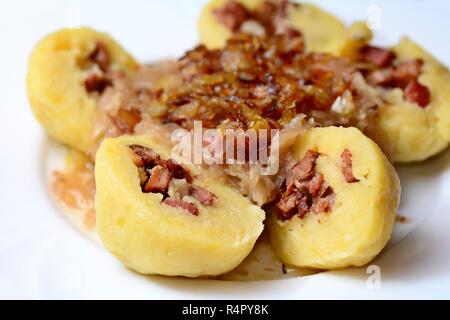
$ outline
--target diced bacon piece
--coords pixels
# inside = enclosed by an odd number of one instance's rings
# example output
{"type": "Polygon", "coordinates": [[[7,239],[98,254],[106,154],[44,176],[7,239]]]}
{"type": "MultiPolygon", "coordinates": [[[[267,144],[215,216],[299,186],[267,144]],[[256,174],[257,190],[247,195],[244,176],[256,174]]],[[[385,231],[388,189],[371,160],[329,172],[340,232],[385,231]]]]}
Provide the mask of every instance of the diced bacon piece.
{"type": "Polygon", "coordinates": [[[133,153],[136,157],[133,157],[133,160],[136,166],[140,167],[143,166],[149,166],[153,165],[156,160],[159,159],[159,155],[157,154],[151,149],[147,147],[139,145],[131,145],[129,146],[133,153]]]}
{"type": "Polygon", "coordinates": [[[412,81],[417,79],[420,75],[421,71],[422,61],[418,59],[407,61],[399,63],[397,66],[390,66],[386,68],[378,69],[372,71],[367,74],[367,80],[369,84],[376,86],[393,87],[397,87],[405,89],[408,84],[412,81]]]}
{"type": "Polygon", "coordinates": [[[141,115],[140,111],[134,109],[132,110],[128,110],[120,109],[115,117],[110,117],[111,120],[114,124],[121,132],[126,133],[133,133],[134,131],[135,126],[141,121],[141,115]]]}
{"type": "Polygon", "coordinates": [[[396,86],[404,89],[411,81],[415,80],[419,77],[421,72],[421,68],[423,64],[423,61],[419,59],[412,59],[414,60],[405,61],[398,64],[395,68],[393,72],[393,80],[396,86]]]}
{"type": "Polygon", "coordinates": [[[208,206],[212,205],[217,199],[217,198],[214,193],[210,192],[204,188],[199,186],[192,185],[190,186],[189,187],[189,195],[193,196],[195,198],[200,201],[203,205],[208,206]]]}
{"type": "Polygon", "coordinates": [[[308,195],[304,194],[303,193],[299,201],[298,202],[298,207],[297,205],[298,211],[298,217],[301,219],[310,211],[311,207],[311,199],[308,195]]]}
{"type": "Polygon", "coordinates": [[[352,183],[360,181],[353,175],[352,162],[352,154],[350,150],[348,149],[344,149],[344,150],[341,154],[342,165],[342,169],[345,180],[348,183],[352,183]]]}
{"type": "Polygon", "coordinates": [[[405,99],[406,100],[410,102],[415,103],[422,107],[426,107],[430,102],[430,93],[429,89],[425,86],[421,85],[417,80],[412,80],[407,86],[404,91],[404,95],[405,99]]]}
{"type": "Polygon", "coordinates": [[[105,77],[101,75],[99,75],[95,73],[90,73],[86,78],[84,82],[85,87],[88,93],[95,92],[102,93],[106,88],[107,87],[111,85],[111,81],[105,77]]]}
{"type": "Polygon", "coordinates": [[[105,72],[109,69],[110,65],[110,59],[108,51],[106,46],[102,41],[101,43],[100,41],[96,43],[96,46],[93,52],[89,55],[89,59],[93,62],[98,65],[103,72],[105,72]]]}
{"type": "Polygon", "coordinates": [[[295,187],[295,183],[296,181],[292,170],[287,170],[286,174],[286,178],[285,182],[286,186],[286,192],[291,193],[292,191],[295,187]]]}
{"type": "Polygon", "coordinates": [[[198,214],[198,208],[193,203],[178,199],[168,198],[167,198],[163,200],[163,204],[165,204],[172,207],[182,209],[187,211],[193,215],[197,216],[198,214]]]}
{"type": "Polygon", "coordinates": [[[335,197],[335,193],[331,193],[326,196],[318,199],[316,204],[314,210],[316,213],[329,212],[333,206],[335,197]]]}
{"type": "Polygon", "coordinates": [[[249,18],[249,13],[245,7],[241,4],[234,0],[229,0],[226,4],[221,7],[214,9],[213,13],[218,21],[231,31],[236,31],[240,27],[243,22],[249,18]]]}
{"type": "Polygon", "coordinates": [[[315,167],[315,163],[319,155],[319,153],[311,150],[308,150],[305,155],[303,159],[292,169],[294,179],[298,181],[304,180],[308,178],[313,174],[315,167]]]}
{"type": "Polygon", "coordinates": [[[174,160],[170,159],[166,160],[161,159],[157,159],[156,162],[157,164],[162,166],[168,169],[172,174],[173,178],[178,179],[186,179],[187,182],[190,183],[192,182],[193,178],[188,170],[183,166],[179,164],[174,160]]]}
{"type": "Polygon", "coordinates": [[[322,174],[320,173],[316,173],[308,183],[307,188],[312,197],[316,197],[319,193],[321,189],[322,184],[324,180],[324,178],[322,174]]]}
{"type": "Polygon", "coordinates": [[[273,23],[273,20],[274,16],[277,12],[278,8],[277,4],[271,1],[264,1],[255,9],[254,13],[255,19],[264,25],[267,26],[273,23]]]}
{"type": "Polygon", "coordinates": [[[370,85],[377,86],[389,86],[393,85],[394,79],[394,68],[390,67],[391,68],[380,69],[369,72],[367,76],[367,81],[370,85]]]}
{"type": "Polygon", "coordinates": [[[298,54],[303,53],[304,49],[304,42],[302,34],[297,30],[290,27],[283,28],[282,36],[278,36],[278,50],[279,54],[281,54],[285,56],[298,54]]]}
{"type": "Polygon", "coordinates": [[[380,68],[386,67],[390,65],[395,58],[395,53],[390,50],[378,47],[372,46],[366,46],[361,49],[361,51],[362,59],[366,62],[370,63],[380,68]]]}
{"type": "MultiPolygon", "coordinates": [[[[282,195],[276,206],[279,220],[290,220],[295,214],[301,219],[309,212],[321,213],[330,211],[334,203],[335,194],[333,190],[324,179],[323,174],[316,171],[316,161],[320,154],[315,151],[309,150],[301,161],[292,170],[287,172],[286,183],[286,190],[282,195]]],[[[350,162],[350,173],[351,171],[351,154],[347,149],[343,153],[347,166],[350,162]]]]}
{"type": "Polygon", "coordinates": [[[172,177],[170,172],[167,168],[157,165],[151,169],[150,176],[147,181],[144,187],[144,192],[150,192],[167,193],[169,185],[172,177]]]}
{"type": "Polygon", "coordinates": [[[283,220],[287,220],[291,218],[291,217],[296,213],[294,212],[298,204],[298,196],[296,193],[288,194],[284,193],[286,194],[283,194],[280,200],[276,205],[276,207],[278,210],[278,217],[283,220]]]}
{"type": "Polygon", "coordinates": [[[327,184],[329,183],[323,182],[321,186],[321,188],[318,194],[318,197],[325,197],[329,195],[330,194],[334,193],[334,191],[332,187],[327,184]]]}

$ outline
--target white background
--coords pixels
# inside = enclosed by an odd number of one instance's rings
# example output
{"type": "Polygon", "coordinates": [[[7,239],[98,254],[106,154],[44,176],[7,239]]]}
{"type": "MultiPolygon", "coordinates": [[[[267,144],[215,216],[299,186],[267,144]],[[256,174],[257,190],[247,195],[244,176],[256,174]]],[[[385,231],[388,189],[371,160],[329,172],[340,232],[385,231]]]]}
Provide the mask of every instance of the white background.
{"type": "MultiPolygon", "coordinates": [[[[197,42],[196,19],[204,1],[139,1],[135,0],[119,1],[1,1],[0,20],[0,285],[0,298],[255,298],[450,298],[450,187],[449,152],[423,165],[400,167],[403,185],[407,184],[402,201],[402,214],[414,216],[411,223],[396,230],[396,237],[390,247],[375,263],[381,267],[381,289],[375,290],[367,287],[365,269],[347,270],[291,280],[247,283],[219,282],[143,277],[128,271],[114,260],[106,251],[80,234],[59,215],[48,198],[43,177],[47,139],[32,115],[26,99],[25,80],[27,58],[35,43],[48,32],[79,22],[109,32],[141,61],[170,56],[176,57],[197,42]]],[[[366,18],[368,6],[376,4],[381,10],[381,29],[377,31],[376,40],[384,44],[393,44],[401,34],[407,33],[449,66],[450,62],[449,34],[450,30],[450,1],[365,1],[336,1],[315,1],[348,22],[366,18]]]]}

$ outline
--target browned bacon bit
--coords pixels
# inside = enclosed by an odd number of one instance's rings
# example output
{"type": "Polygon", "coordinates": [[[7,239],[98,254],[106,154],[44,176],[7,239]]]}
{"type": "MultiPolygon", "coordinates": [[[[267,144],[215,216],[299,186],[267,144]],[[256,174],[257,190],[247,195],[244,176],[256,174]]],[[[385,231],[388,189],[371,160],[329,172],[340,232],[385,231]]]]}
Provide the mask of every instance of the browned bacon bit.
{"type": "Polygon", "coordinates": [[[386,69],[382,69],[374,70],[368,73],[366,77],[369,84],[375,86],[392,86],[394,81],[392,80],[394,79],[393,75],[394,69],[392,68],[384,68],[386,69]]]}
{"type": "Polygon", "coordinates": [[[288,5],[295,5],[287,0],[281,0],[276,2],[272,1],[264,1],[259,5],[252,11],[250,13],[250,19],[257,22],[257,23],[265,28],[265,34],[273,34],[282,33],[286,31],[290,28],[290,24],[287,15],[288,5]]]}
{"type": "Polygon", "coordinates": [[[389,66],[395,58],[395,53],[390,50],[378,47],[366,45],[361,50],[362,60],[372,64],[379,68],[381,68],[389,66]]]}
{"type": "Polygon", "coordinates": [[[193,215],[197,216],[198,214],[198,208],[193,203],[178,199],[171,198],[167,198],[163,200],[163,204],[165,204],[172,207],[182,209],[187,211],[193,215]]]}
{"type": "Polygon", "coordinates": [[[118,129],[123,133],[133,133],[134,131],[135,126],[141,121],[141,112],[135,109],[130,110],[120,109],[115,117],[110,117],[111,120],[118,129]]]}
{"type": "Polygon", "coordinates": [[[103,72],[105,72],[109,69],[110,65],[110,59],[108,51],[106,46],[102,41],[101,43],[100,41],[96,43],[96,46],[93,52],[89,55],[89,59],[94,63],[98,65],[103,72]]]}
{"type": "Polygon", "coordinates": [[[293,174],[293,178],[298,181],[307,179],[307,178],[311,177],[314,171],[316,161],[319,155],[319,153],[315,151],[309,150],[308,150],[305,155],[303,159],[292,169],[293,174]]]}
{"type": "Polygon", "coordinates": [[[324,197],[318,198],[314,211],[317,213],[329,212],[331,209],[334,203],[335,195],[334,193],[330,193],[330,194],[324,197]]]}
{"type": "Polygon", "coordinates": [[[162,166],[166,168],[172,173],[172,177],[176,179],[186,179],[187,182],[190,183],[192,182],[193,178],[188,170],[183,166],[179,164],[174,160],[170,159],[166,160],[160,159],[158,158],[156,161],[157,164],[162,166]]]}
{"type": "Polygon", "coordinates": [[[300,53],[298,52],[303,52],[304,48],[304,41],[301,33],[293,28],[286,28],[283,33],[283,36],[276,36],[276,39],[278,39],[278,44],[281,54],[288,57],[300,53]]]}
{"type": "Polygon", "coordinates": [[[334,193],[334,192],[331,186],[330,186],[325,182],[323,183],[322,184],[319,193],[318,192],[319,197],[325,197],[329,195],[334,193]]]}
{"type": "Polygon", "coordinates": [[[421,107],[425,107],[430,103],[431,95],[428,88],[418,82],[423,64],[423,60],[419,59],[415,59],[399,62],[395,62],[395,54],[386,49],[378,48],[370,46],[366,46],[361,51],[361,60],[371,63],[377,67],[377,68],[366,73],[366,78],[369,84],[376,86],[381,86],[391,88],[397,87],[404,90],[404,96],[405,100],[416,104],[421,107]]]}
{"type": "Polygon", "coordinates": [[[111,81],[106,77],[103,75],[99,75],[95,73],[90,73],[86,78],[84,82],[86,90],[89,92],[95,92],[102,93],[106,88],[107,87],[111,85],[111,81]]]}
{"type": "Polygon", "coordinates": [[[277,209],[278,218],[282,220],[288,220],[295,215],[302,219],[308,212],[322,213],[330,211],[334,202],[334,191],[324,180],[324,176],[320,173],[316,172],[316,163],[319,153],[315,151],[309,150],[299,164],[293,167],[292,171],[286,180],[286,189],[275,206],[277,209]]]}
{"type": "Polygon", "coordinates": [[[143,188],[143,192],[164,193],[168,191],[169,184],[172,178],[170,171],[168,169],[161,166],[157,165],[150,170],[150,176],[147,181],[143,188]]]}
{"type": "Polygon", "coordinates": [[[287,220],[291,218],[295,213],[296,212],[294,212],[298,204],[298,199],[299,197],[297,193],[293,193],[289,194],[283,194],[280,199],[278,203],[277,201],[276,207],[278,210],[278,217],[283,220],[287,220]]]}
{"type": "Polygon", "coordinates": [[[188,169],[187,169],[182,165],[178,164],[175,160],[169,159],[165,160],[160,158],[158,154],[151,149],[147,147],[139,145],[131,145],[129,146],[133,153],[133,161],[137,167],[144,167],[149,170],[158,167],[164,168],[169,173],[171,178],[180,179],[185,179],[188,183],[192,182],[193,178],[188,169]]]}
{"type": "Polygon", "coordinates": [[[350,150],[346,148],[341,154],[342,165],[342,169],[345,180],[348,183],[352,183],[357,182],[360,180],[356,178],[355,178],[353,174],[352,163],[352,154],[350,150]]]}
{"type": "Polygon", "coordinates": [[[209,206],[213,205],[217,199],[216,195],[202,187],[191,184],[193,179],[189,171],[183,166],[171,159],[164,160],[150,148],[143,146],[134,144],[128,146],[132,151],[132,159],[135,165],[137,166],[141,188],[144,193],[160,193],[163,197],[163,203],[172,207],[184,209],[194,215],[198,215],[198,209],[195,204],[184,200],[170,197],[170,193],[169,188],[174,188],[174,194],[181,194],[178,189],[177,184],[171,182],[175,179],[185,179],[184,186],[187,182],[188,192],[183,193],[186,195],[188,194],[196,198],[202,205],[209,206]]]}
{"type": "Polygon", "coordinates": [[[91,72],[86,78],[84,82],[86,90],[89,92],[95,92],[102,93],[106,88],[112,84],[110,77],[106,74],[110,66],[110,58],[105,44],[101,42],[97,42],[95,49],[91,52],[89,56],[89,60],[100,68],[99,73],[91,72]]]}
{"type": "Polygon", "coordinates": [[[271,1],[264,1],[255,9],[253,14],[253,18],[260,23],[265,26],[269,25],[273,22],[272,20],[275,13],[277,12],[278,8],[277,4],[271,1]]]}
{"type": "Polygon", "coordinates": [[[132,151],[134,156],[133,159],[134,164],[139,167],[148,166],[154,166],[155,160],[159,159],[159,155],[149,148],[144,146],[134,144],[129,146],[132,151]]]}
{"type": "Polygon", "coordinates": [[[420,76],[421,72],[421,68],[423,64],[423,61],[419,59],[412,59],[414,60],[405,61],[400,63],[394,68],[393,73],[393,81],[396,86],[404,89],[411,81],[416,80],[420,76]]]}
{"type": "Polygon", "coordinates": [[[305,193],[306,194],[302,194],[298,202],[298,217],[301,219],[310,211],[312,203],[312,200],[309,194],[305,193]]]}
{"type": "Polygon", "coordinates": [[[248,19],[249,14],[246,8],[241,4],[234,0],[229,0],[224,6],[214,9],[213,13],[219,22],[232,31],[236,31],[241,25],[244,21],[248,19]]]}
{"type": "Polygon", "coordinates": [[[192,185],[190,186],[189,187],[189,195],[193,196],[195,198],[200,201],[203,205],[208,206],[212,205],[217,199],[217,198],[214,193],[210,192],[204,188],[199,186],[192,185]]]}
{"type": "Polygon", "coordinates": [[[422,107],[426,107],[430,102],[430,92],[428,88],[420,84],[417,80],[412,80],[407,86],[404,91],[405,100],[409,101],[410,102],[415,103],[422,107]]]}
{"type": "Polygon", "coordinates": [[[421,71],[421,67],[423,63],[421,59],[415,59],[406,61],[399,63],[395,66],[391,66],[384,68],[374,70],[368,73],[367,78],[368,81],[371,85],[389,87],[397,87],[405,89],[408,84],[412,81],[417,79],[420,75],[421,71]]]}
{"type": "Polygon", "coordinates": [[[321,190],[322,184],[324,180],[324,178],[322,174],[320,173],[316,173],[308,183],[308,190],[312,197],[316,197],[319,193],[321,190]]]}
{"type": "MultiPolygon", "coordinates": [[[[179,85],[165,89],[158,102],[167,107],[167,112],[162,117],[164,121],[176,123],[185,128],[191,129],[195,120],[202,121],[203,127],[216,128],[221,125],[230,128],[268,128],[278,126],[282,128],[300,113],[319,121],[328,117],[330,108],[339,96],[351,88],[356,69],[345,59],[322,53],[305,53],[303,47],[303,38],[298,31],[291,31],[263,38],[242,33],[238,33],[228,40],[224,48],[216,50],[208,50],[205,46],[200,46],[186,53],[179,61],[180,67],[178,81],[179,85]]],[[[346,124],[358,121],[353,113],[345,117],[353,118],[341,120],[346,124]]]]}

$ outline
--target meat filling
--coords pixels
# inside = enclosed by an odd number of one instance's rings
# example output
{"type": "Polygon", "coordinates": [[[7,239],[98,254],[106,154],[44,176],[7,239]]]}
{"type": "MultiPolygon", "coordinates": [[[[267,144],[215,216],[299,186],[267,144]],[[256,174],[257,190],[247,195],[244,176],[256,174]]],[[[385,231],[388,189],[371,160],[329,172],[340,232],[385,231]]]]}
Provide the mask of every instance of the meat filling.
{"type": "Polygon", "coordinates": [[[170,198],[167,198],[163,200],[164,204],[172,207],[182,209],[187,211],[193,215],[197,216],[198,214],[198,209],[196,205],[191,202],[188,202],[183,200],[170,198]]]}
{"type": "Polygon", "coordinates": [[[88,92],[96,92],[100,93],[104,91],[107,87],[111,85],[111,80],[106,77],[107,76],[96,74],[98,73],[91,73],[86,77],[85,82],[85,87],[88,92]]]}
{"type": "Polygon", "coordinates": [[[109,70],[110,64],[110,57],[107,49],[105,44],[102,42],[97,42],[96,46],[93,52],[89,55],[89,59],[93,62],[98,65],[103,72],[107,72],[109,70]]]}
{"type": "Polygon", "coordinates": [[[392,51],[382,48],[367,45],[361,49],[362,58],[364,61],[372,64],[379,68],[383,68],[388,66],[392,63],[396,56],[395,55],[392,51]]]}
{"type": "Polygon", "coordinates": [[[391,50],[370,46],[366,46],[361,49],[360,55],[360,59],[371,66],[366,73],[366,78],[370,85],[379,86],[390,88],[401,88],[404,92],[404,96],[405,100],[416,104],[421,107],[426,107],[430,102],[431,97],[429,89],[425,86],[421,85],[418,81],[422,69],[423,61],[419,59],[415,59],[404,61],[397,61],[395,54],[391,50]]]}
{"type": "Polygon", "coordinates": [[[193,178],[188,170],[183,166],[171,159],[165,160],[160,158],[160,156],[151,149],[140,145],[130,145],[132,159],[138,170],[141,188],[144,193],[161,193],[163,196],[163,204],[184,210],[194,215],[198,215],[198,208],[195,203],[185,200],[184,197],[191,196],[198,200],[203,206],[212,206],[218,198],[214,194],[202,187],[192,184],[193,178]],[[179,187],[187,184],[187,188],[179,187]]]}
{"type": "Polygon", "coordinates": [[[430,92],[427,87],[422,85],[416,80],[412,80],[406,87],[404,91],[405,99],[410,102],[416,103],[420,106],[424,107],[428,105],[430,100],[430,92]]]}
{"type": "Polygon", "coordinates": [[[105,44],[102,42],[97,42],[94,50],[89,54],[88,59],[93,66],[85,80],[84,84],[86,89],[89,93],[94,92],[102,93],[106,88],[112,84],[111,78],[109,74],[110,62],[110,57],[105,44]]]}
{"type": "Polygon", "coordinates": [[[204,205],[208,206],[213,204],[216,200],[217,199],[215,195],[204,188],[197,186],[193,185],[189,186],[189,195],[193,196],[194,197],[198,200],[204,205]]]}
{"type": "Polygon", "coordinates": [[[331,186],[328,185],[322,174],[317,172],[316,167],[316,161],[320,155],[317,151],[308,150],[302,160],[290,170],[290,173],[285,182],[286,189],[279,200],[276,204],[278,218],[282,220],[288,220],[297,215],[301,220],[308,212],[313,212],[318,213],[331,211],[334,202],[335,194],[331,186]]]}
{"type": "Polygon", "coordinates": [[[352,183],[360,181],[358,179],[354,177],[353,173],[352,160],[352,154],[350,150],[349,149],[345,149],[341,154],[342,165],[342,169],[345,180],[348,183],[352,183]]]}
{"type": "Polygon", "coordinates": [[[155,165],[149,172],[149,176],[143,188],[143,192],[164,193],[168,192],[169,184],[172,178],[171,172],[166,168],[159,165],[155,165]]]}

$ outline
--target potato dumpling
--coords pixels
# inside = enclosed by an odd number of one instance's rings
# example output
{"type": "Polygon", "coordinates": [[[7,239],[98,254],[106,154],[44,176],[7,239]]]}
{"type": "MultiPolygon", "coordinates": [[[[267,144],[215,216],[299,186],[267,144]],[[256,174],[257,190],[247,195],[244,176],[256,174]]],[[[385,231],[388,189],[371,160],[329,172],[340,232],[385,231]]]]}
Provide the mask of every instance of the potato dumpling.
{"type": "Polygon", "coordinates": [[[377,145],[355,128],[326,127],[312,129],[303,135],[294,146],[293,153],[294,157],[299,163],[293,167],[291,173],[288,177],[283,195],[269,218],[268,229],[274,250],[286,264],[301,267],[325,269],[343,268],[349,266],[361,266],[372,260],[383,248],[390,238],[396,213],[399,205],[400,189],[399,179],[394,169],[377,145]]]}
{"type": "Polygon", "coordinates": [[[50,34],[40,41],[34,49],[29,60],[27,83],[28,96],[34,114],[51,136],[64,143],[86,153],[94,143],[92,135],[93,124],[96,114],[96,101],[86,89],[90,86],[94,90],[106,84],[105,78],[100,78],[103,73],[120,71],[131,72],[137,69],[138,65],[132,57],[107,34],[98,32],[88,28],[81,28],[77,29],[63,29],[50,34]],[[94,73],[95,77],[87,78],[94,73]]]}
{"type": "Polygon", "coordinates": [[[358,21],[349,26],[344,32],[343,36],[334,38],[326,47],[326,51],[332,54],[343,57],[347,57],[351,60],[356,60],[358,54],[362,47],[369,43],[373,36],[372,31],[368,28],[366,23],[362,21],[358,21]]]}
{"type": "Polygon", "coordinates": [[[430,96],[430,104],[423,106],[405,100],[403,91],[397,88],[390,91],[386,98],[387,102],[380,110],[379,119],[371,136],[385,151],[393,162],[408,162],[425,160],[446,148],[450,140],[450,73],[447,69],[417,44],[405,36],[393,49],[399,61],[410,61],[414,59],[421,59],[423,63],[418,81],[422,85],[428,88],[430,96]]]}
{"type": "Polygon", "coordinates": [[[117,138],[108,138],[103,141],[96,155],[95,175],[97,191],[95,200],[97,216],[97,228],[102,241],[106,248],[128,267],[140,273],[190,277],[219,275],[227,272],[239,265],[250,252],[263,229],[264,211],[232,188],[192,166],[184,166],[182,170],[169,159],[170,151],[163,142],[148,136],[122,136],[117,138]],[[161,173],[166,167],[171,169],[169,190],[163,182],[165,175],[161,173]],[[148,167],[142,168],[141,164],[149,165],[156,157],[152,170],[148,167]]]}
{"type": "MultiPolygon", "coordinates": [[[[248,12],[254,12],[265,3],[280,3],[279,7],[284,6],[284,2],[257,0],[211,0],[202,10],[199,20],[199,29],[200,41],[209,48],[212,49],[223,47],[227,39],[238,29],[250,29],[255,31],[254,23],[248,21],[255,20],[255,15],[248,14],[248,12]],[[222,22],[218,20],[217,11],[231,2],[234,3],[225,11],[227,15],[222,22]],[[241,5],[246,9],[247,13],[235,7],[241,5]]],[[[345,30],[345,26],[338,18],[311,4],[305,3],[289,3],[286,7],[287,23],[295,29],[301,32],[304,36],[307,51],[323,51],[334,39],[343,37],[345,30]]],[[[274,10],[267,8],[261,12],[262,19],[256,19],[260,21],[274,14],[274,10]]]]}
{"type": "Polygon", "coordinates": [[[345,25],[338,18],[318,7],[314,5],[306,3],[303,3],[296,7],[293,7],[289,13],[289,17],[293,27],[298,30],[301,31],[305,38],[306,47],[307,51],[316,52],[328,51],[327,46],[336,39],[342,38],[345,33],[345,25]]]}

